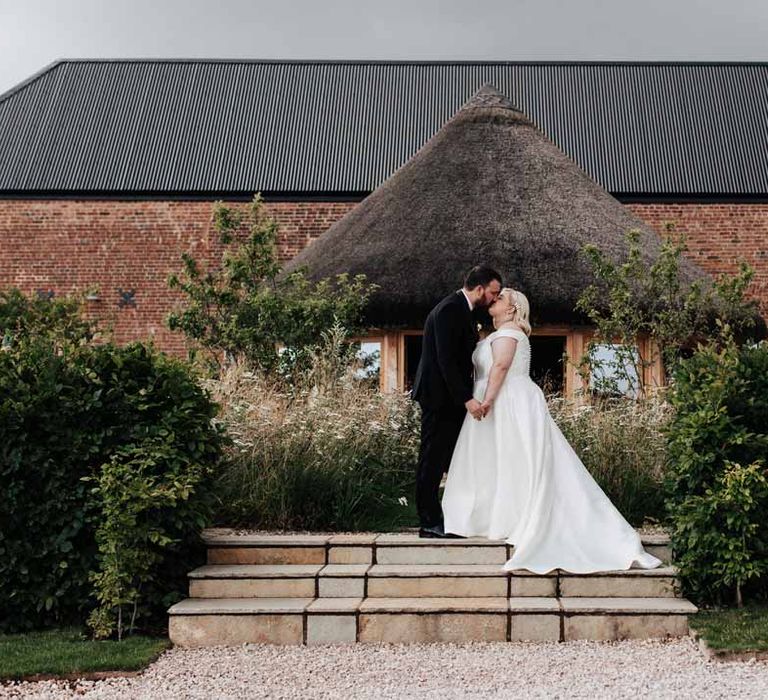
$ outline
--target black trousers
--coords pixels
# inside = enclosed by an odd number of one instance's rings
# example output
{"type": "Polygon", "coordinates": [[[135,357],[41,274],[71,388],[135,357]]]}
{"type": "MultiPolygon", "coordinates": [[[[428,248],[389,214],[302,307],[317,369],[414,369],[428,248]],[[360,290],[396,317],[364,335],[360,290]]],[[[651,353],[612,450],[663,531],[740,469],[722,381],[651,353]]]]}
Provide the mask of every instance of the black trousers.
{"type": "Polygon", "coordinates": [[[416,504],[421,527],[430,527],[443,524],[443,515],[439,497],[439,486],[443,474],[447,472],[466,412],[464,407],[447,406],[437,409],[422,405],[421,442],[416,478],[416,504]]]}

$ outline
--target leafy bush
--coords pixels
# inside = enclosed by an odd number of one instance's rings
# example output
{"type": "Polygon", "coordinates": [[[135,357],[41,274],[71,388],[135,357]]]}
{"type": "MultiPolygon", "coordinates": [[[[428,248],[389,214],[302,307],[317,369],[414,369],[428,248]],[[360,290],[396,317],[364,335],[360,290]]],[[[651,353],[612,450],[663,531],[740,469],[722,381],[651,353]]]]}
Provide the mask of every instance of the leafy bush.
{"type": "Polygon", "coordinates": [[[220,501],[219,519],[227,524],[271,529],[344,530],[391,528],[408,521],[414,514],[405,505],[413,493],[415,468],[418,451],[419,427],[415,406],[406,395],[383,395],[368,383],[357,378],[340,328],[325,334],[325,344],[312,356],[310,369],[292,386],[272,381],[240,364],[229,367],[212,386],[213,395],[222,406],[222,419],[234,441],[216,488],[220,501]]]}
{"type": "Polygon", "coordinates": [[[743,586],[752,580],[755,587],[760,588],[759,577],[768,570],[768,494],[764,473],[768,462],[768,433],[765,418],[768,413],[768,346],[764,344],[739,348],[725,328],[723,342],[700,347],[692,357],[679,363],[670,397],[674,413],[669,429],[669,473],[667,489],[673,548],[684,584],[691,595],[702,601],[718,600],[727,594],[741,601],[743,586]]]}
{"type": "Polygon", "coordinates": [[[94,339],[98,333],[97,321],[84,318],[82,311],[82,301],[75,297],[31,297],[24,294],[16,287],[0,291],[0,339],[3,348],[8,349],[17,341],[33,337],[38,339],[47,338],[58,347],[85,344],[94,339]]]}
{"type": "Polygon", "coordinates": [[[208,483],[222,447],[221,430],[211,423],[216,409],[185,364],[137,343],[121,348],[110,345],[88,345],[89,336],[57,334],[58,329],[75,327],[64,317],[41,335],[22,330],[35,328],[35,323],[17,324],[12,340],[0,354],[0,537],[0,629],[7,631],[81,621],[88,608],[92,607],[90,573],[109,571],[111,555],[126,553],[125,541],[142,550],[152,566],[134,569],[122,558],[119,574],[141,589],[143,606],[127,585],[109,599],[105,596],[109,586],[94,574],[103,609],[101,630],[120,612],[113,603],[124,598],[143,619],[161,610],[183,587],[187,563],[179,568],[173,561],[190,555],[191,532],[202,526],[211,506],[208,483]],[[131,517],[121,523],[120,540],[113,538],[118,510],[131,517]]]}
{"type": "Polygon", "coordinates": [[[713,282],[698,280],[688,283],[681,272],[682,255],[688,249],[683,238],[674,236],[670,226],[654,261],[648,262],[643,258],[639,231],[626,232],[627,254],[620,264],[593,245],[585,246],[585,252],[595,279],[581,294],[576,309],[586,314],[596,330],[583,357],[574,359],[579,365],[583,378],[589,379],[590,368],[596,372],[592,389],[612,395],[624,394],[643,397],[648,393],[644,370],[661,361],[666,371],[671,373],[680,357],[697,341],[712,336],[716,319],[727,322],[745,336],[753,333],[759,316],[755,300],[746,298],[745,294],[753,276],[753,270],[743,262],[737,275],[724,275],[713,282]],[[598,360],[601,345],[611,345],[612,351],[610,359],[598,360]],[[639,342],[644,336],[655,341],[646,345],[639,342]]]}
{"type": "Polygon", "coordinates": [[[77,620],[85,607],[89,592],[88,571],[96,559],[87,488],[80,478],[92,472],[101,450],[101,429],[96,424],[100,391],[82,371],[44,341],[34,341],[0,353],[0,531],[0,631],[27,629],[77,620]]]}
{"type": "Polygon", "coordinates": [[[669,418],[669,407],[660,394],[641,403],[623,399],[596,402],[591,405],[582,405],[559,398],[549,398],[550,411],[562,432],[593,476],[619,510],[633,525],[640,526],[646,521],[660,521],[664,516],[664,495],[662,489],[666,458],[665,427],[669,418]]]}
{"type": "Polygon", "coordinates": [[[278,263],[276,245],[277,223],[265,214],[261,198],[257,195],[247,210],[242,212],[218,203],[214,210],[214,224],[224,249],[220,265],[201,270],[200,263],[188,255],[183,256],[184,269],[181,275],[172,275],[169,280],[170,287],[180,290],[186,298],[185,306],[168,316],[169,327],[183,332],[191,339],[210,351],[214,364],[224,356],[242,357],[252,366],[268,373],[292,373],[294,367],[304,368],[322,333],[338,322],[349,329],[355,329],[373,286],[366,286],[364,275],[351,279],[346,275],[316,283],[310,282],[301,270],[284,276],[278,263]]]}
{"type": "Polygon", "coordinates": [[[100,462],[91,480],[96,483],[90,494],[95,514],[95,536],[99,551],[97,572],[92,576],[100,606],[92,620],[97,636],[107,636],[114,628],[122,636],[124,605],[130,606],[132,622],[138,614],[163,613],[169,602],[185,588],[185,575],[189,562],[176,566],[189,551],[197,531],[206,525],[213,504],[210,485],[222,449],[223,437],[220,427],[212,422],[217,410],[185,364],[139,343],[122,348],[94,348],[88,369],[104,389],[101,411],[106,428],[100,462]]]}

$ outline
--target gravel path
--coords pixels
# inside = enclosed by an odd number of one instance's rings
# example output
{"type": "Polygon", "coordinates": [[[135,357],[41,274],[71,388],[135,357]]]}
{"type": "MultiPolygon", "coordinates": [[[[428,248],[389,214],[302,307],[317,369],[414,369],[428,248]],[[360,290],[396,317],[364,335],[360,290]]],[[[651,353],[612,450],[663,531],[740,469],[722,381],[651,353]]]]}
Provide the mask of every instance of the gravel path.
{"type": "Polygon", "coordinates": [[[359,645],[323,647],[285,647],[253,645],[192,650],[174,649],[167,652],[141,676],[68,684],[51,681],[0,687],[0,698],[169,698],[369,698],[378,700],[414,698],[581,698],[642,697],[665,698],[768,698],[768,663],[708,663],[689,638],[669,642],[651,641],[607,643],[587,642],[549,643],[499,643],[452,645],[359,645]]]}

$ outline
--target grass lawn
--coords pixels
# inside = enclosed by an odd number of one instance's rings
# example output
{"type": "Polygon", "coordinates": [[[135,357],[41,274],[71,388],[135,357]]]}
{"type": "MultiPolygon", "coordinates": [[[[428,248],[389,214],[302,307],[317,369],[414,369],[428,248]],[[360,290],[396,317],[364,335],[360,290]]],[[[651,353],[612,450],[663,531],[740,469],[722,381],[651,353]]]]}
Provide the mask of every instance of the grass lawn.
{"type": "Polygon", "coordinates": [[[112,641],[91,641],[78,628],[65,628],[56,630],[10,635],[0,635],[0,679],[16,679],[40,674],[65,675],[101,671],[131,671],[143,668],[156,659],[159,654],[171,645],[168,639],[135,636],[125,638],[122,642],[112,641]]]}
{"type": "Polygon", "coordinates": [[[703,610],[689,618],[689,623],[707,642],[711,649],[715,650],[736,651],[768,651],[768,605],[751,605],[741,609],[703,610]]]}

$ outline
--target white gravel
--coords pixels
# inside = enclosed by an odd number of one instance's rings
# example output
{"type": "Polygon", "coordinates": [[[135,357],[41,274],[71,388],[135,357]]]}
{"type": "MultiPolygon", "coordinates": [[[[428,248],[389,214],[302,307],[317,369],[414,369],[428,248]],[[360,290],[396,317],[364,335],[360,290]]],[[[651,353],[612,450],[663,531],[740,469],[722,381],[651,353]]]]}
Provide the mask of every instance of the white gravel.
{"type": "Polygon", "coordinates": [[[710,663],[698,651],[692,639],[667,641],[536,643],[495,643],[452,645],[363,645],[308,647],[286,647],[259,645],[168,650],[140,677],[69,683],[49,681],[0,687],[1,698],[153,698],[373,698],[377,700],[415,698],[616,698],[768,698],[768,663],[710,663]]]}

